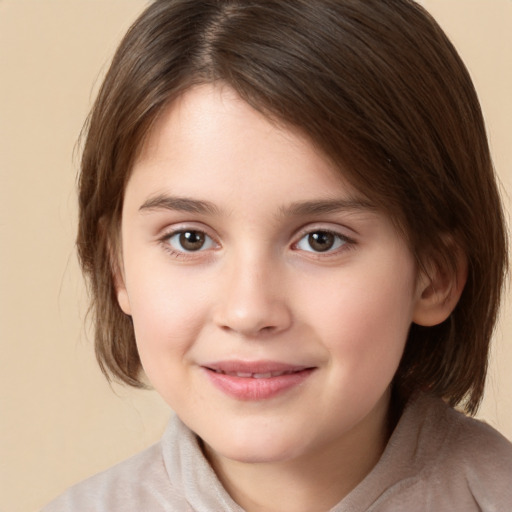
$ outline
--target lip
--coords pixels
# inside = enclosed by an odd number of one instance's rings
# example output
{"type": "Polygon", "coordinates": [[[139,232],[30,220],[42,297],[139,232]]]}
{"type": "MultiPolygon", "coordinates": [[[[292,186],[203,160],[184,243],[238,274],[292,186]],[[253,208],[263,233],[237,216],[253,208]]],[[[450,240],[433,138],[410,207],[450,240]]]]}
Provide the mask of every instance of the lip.
{"type": "Polygon", "coordinates": [[[315,368],[302,365],[296,365],[271,361],[253,361],[253,362],[230,360],[200,365],[212,384],[225,394],[238,400],[249,401],[260,401],[275,397],[303,383],[313,372],[315,368]]]}

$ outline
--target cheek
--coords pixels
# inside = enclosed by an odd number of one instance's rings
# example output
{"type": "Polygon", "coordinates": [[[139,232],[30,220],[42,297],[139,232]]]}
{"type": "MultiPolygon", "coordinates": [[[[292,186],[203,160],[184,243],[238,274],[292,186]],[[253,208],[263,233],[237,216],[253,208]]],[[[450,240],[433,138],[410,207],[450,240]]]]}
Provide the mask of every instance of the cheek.
{"type": "Polygon", "coordinates": [[[401,357],[412,319],[413,303],[413,270],[410,266],[372,269],[366,264],[360,273],[356,268],[338,280],[334,279],[330,281],[329,288],[310,295],[308,302],[309,306],[309,321],[315,325],[319,337],[327,347],[334,362],[348,374],[368,381],[368,376],[382,374],[382,378],[386,379],[394,373],[401,357]]]}
{"type": "Polygon", "coordinates": [[[179,358],[183,357],[193,344],[203,326],[206,313],[204,305],[205,301],[205,294],[198,282],[192,276],[184,277],[154,272],[139,272],[137,278],[128,284],[128,290],[137,345],[143,366],[151,379],[151,373],[164,365],[172,364],[177,360],[164,355],[175,354],[179,358]]]}
{"type": "Polygon", "coordinates": [[[142,366],[147,377],[151,384],[173,410],[182,410],[183,402],[200,400],[198,396],[183,395],[183,390],[191,387],[190,376],[187,370],[189,366],[189,354],[203,327],[205,315],[204,301],[190,283],[181,283],[176,279],[167,279],[155,280],[148,276],[147,280],[141,281],[141,286],[137,289],[136,298],[132,303],[134,328],[137,346],[142,366]]]}

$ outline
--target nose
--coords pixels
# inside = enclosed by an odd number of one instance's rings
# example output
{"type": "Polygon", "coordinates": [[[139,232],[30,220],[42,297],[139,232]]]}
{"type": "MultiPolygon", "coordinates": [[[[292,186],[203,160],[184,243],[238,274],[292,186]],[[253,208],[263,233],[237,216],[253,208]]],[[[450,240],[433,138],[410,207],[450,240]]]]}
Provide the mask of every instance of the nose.
{"type": "Polygon", "coordinates": [[[248,257],[245,261],[240,261],[235,265],[231,265],[221,280],[221,291],[214,315],[214,321],[219,328],[247,337],[260,337],[264,335],[275,334],[282,332],[289,328],[292,322],[292,317],[287,298],[286,287],[279,268],[274,268],[267,262],[248,257]]]}

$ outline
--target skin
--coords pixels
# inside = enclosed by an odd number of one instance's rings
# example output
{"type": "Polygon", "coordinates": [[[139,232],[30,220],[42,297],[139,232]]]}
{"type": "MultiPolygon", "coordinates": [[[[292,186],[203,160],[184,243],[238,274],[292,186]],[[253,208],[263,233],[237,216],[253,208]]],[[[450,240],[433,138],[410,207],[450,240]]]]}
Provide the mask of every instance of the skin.
{"type": "Polygon", "coordinates": [[[286,497],[287,511],[328,510],[354,488],[376,464],[386,444],[390,385],[400,360],[411,322],[438,323],[449,312],[450,304],[441,311],[430,281],[418,272],[414,259],[388,217],[370,206],[316,148],[297,131],[274,124],[246,104],[228,86],[206,85],[189,90],[161,114],[137,160],[126,188],[121,227],[122,247],[117,283],[119,305],[132,318],[141,360],[149,380],[176,413],[202,439],[206,455],[229,493],[245,510],[272,511],[286,497]],[[214,361],[275,361],[314,369],[301,383],[267,399],[236,399],[213,385],[205,367],[214,361]],[[332,247],[322,252],[312,245],[310,233],[331,237],[332,247]],[[204,232],[204,243],[187,252],[182,244],[185,231],[195,240],[204,232]],[[311,208],[312,203],[322,203],[324,208],[311,208]]]}

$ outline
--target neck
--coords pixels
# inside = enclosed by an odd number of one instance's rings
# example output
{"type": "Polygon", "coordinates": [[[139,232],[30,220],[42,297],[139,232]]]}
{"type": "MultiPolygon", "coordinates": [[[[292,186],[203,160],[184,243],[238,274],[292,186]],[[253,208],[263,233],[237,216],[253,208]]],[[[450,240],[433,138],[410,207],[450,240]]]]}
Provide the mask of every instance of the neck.
{"type": "Polygon", "coordinates": [[[326,512],[338,503],[354,489],[373,468],[381,456],[388,439],[388,429],[387,412],[390,401],[386,401],[358,426],[335,441],[316,448],[312,451],[289,460],[274,462],[242,462],[225,458],[205,446],[206,454],[219,479],[232,498],[247,512],[275,512],[282,511],[285,502],[287,512],[326,512]]]}

